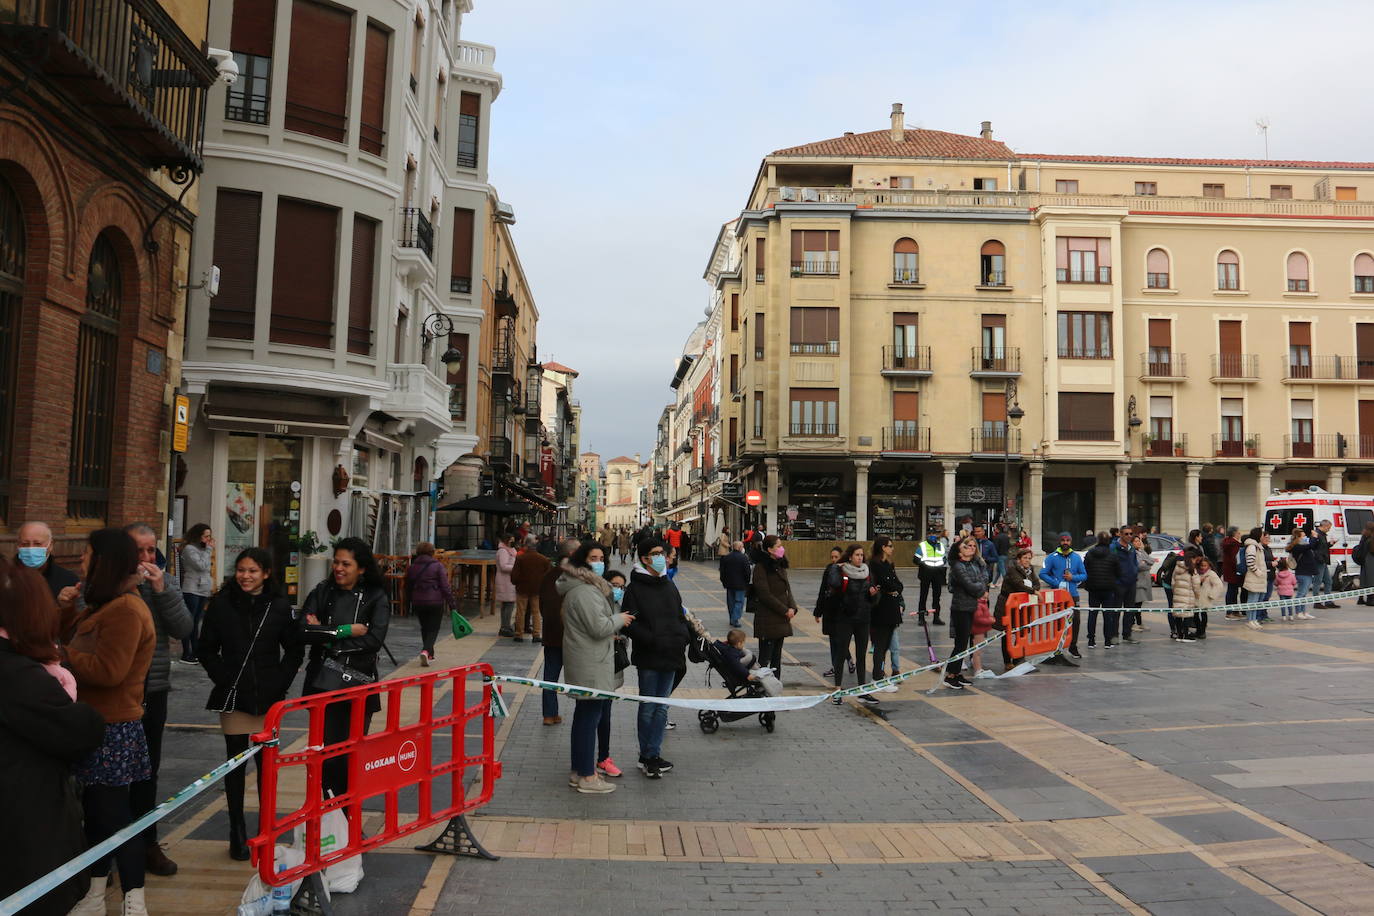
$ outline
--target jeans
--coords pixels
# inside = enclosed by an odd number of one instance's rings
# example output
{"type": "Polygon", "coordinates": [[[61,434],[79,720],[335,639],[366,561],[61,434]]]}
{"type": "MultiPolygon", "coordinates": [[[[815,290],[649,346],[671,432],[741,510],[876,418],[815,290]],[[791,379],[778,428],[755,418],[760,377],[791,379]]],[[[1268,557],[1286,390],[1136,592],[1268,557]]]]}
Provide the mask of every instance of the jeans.
{"type": "Polygon", "coordinates": [[[1095,645],[1096,639],[1099,608],[1103,617],[1103,634],[1105,643],[1109,645],[1116,639],[1119,623],[1120,612],[1115,610],[1104,610],[1110,608],[1119,608],[1121,604],[1119,591],[1113,590],[1107,591],[1095,590],[1089,592],[1088,637],[1089,645],[1095,645]]]}
{"type": "Polygon", "coordinates": [[[193,620],[191,634],[187,637],[182,639],[182,660],[193,661],[197,659],[197,648],[200,625],[203,610],[209,599],[205,596],[183,593],[184,602],[193,620]]]}
{"type": "Polygon", "coordinates": [[[609,737],[610,705],[613,701],[609,699],[595,700],[576,700],[571,732],[571,769],[583,778],[595,775],[597,744],[602,722],[606,723],[607,745],[609,737]]]}
{"type": "Polygon", "coordinates": [[[996,577],[999,581],[1006,575],[1008,557],[1005,555],[999,554],[997,558],[996,569],[996,577]]]}
{"type": "Polygon", "coordinates": [[[1227,588],[1225,602],[1228,605],[1233,605],[1239,603],[1244,603],[1240,597],[1241,587],[1239,583],[1227,583],[1227,588]]]}
{"type": "MultiPolygon", "coordinates": [[[[151,775],[149,779],[134,783],[129,786],[128,800],[133,819],[138,819],[153,809],[159,802],[157,795],[157,779],[159,771],[163,734],[167,717],[169,691],[144,694],[144,715],[142,721],[151,764],[151,775]]],[[[157,843],[157,823],[143,830],[142,836],[145,843],[151,845],[157,843]]]]}
{"type": "Polygon", "coordinates": [[[1333,580],[1331,568],[1328,563],[1320,563],[1314,586],[1314,593],[1318,595],[1325,595],[1328,602],[1333,593],[1333,580]]]}
{"type": "Polygon", "coordinates": [[[835,687],[841,687],[848,659],[852,657],[855,667],[858,685],[867,682],[867,657],[871,622],[845,616],[842,612],[835,614],[830,626],[830,651],[833,670],[833,679],[835,687]],[[854,653],[850,655],[851,640],[854,645],[854,653]]]}
{"type": "MultiPolygon", "coordinates": [[[[900,646],[900,627],[893,629],[892,634],[887,649],[890,661],[890,674],[896,674],[900,672],[900,662],[899,658],[900,646]]],[[[877,653],[880,658],[882,653],[877,653]]]]}
{"type": "MultiPolygon", "coordinates": [[[[544,665],[543,680],[551,682],[558,682],[561,674],[563,663],[563,652],[562,647],[552,647],[544,644],[544,665]]],[[[547,718],[559,716],[559,694],[552,690],[542,690],[542,715],[547,718]]]]}
{"type": "MultiPolygon", "coordinates": [[[[957,655],[967,650],[971,642],[973,611],[962,611],[951,609],[951,623],[955,632],[954,644],[952,655],[957,655]]],[[[962,669],[963,659],[957,659],[948,663],[946,670],[946,676],[957,676],[962,669]]]]}
{"type": "Polygon", "coordinates": [[[747,592],[743,589],[726,589],[726,602],[731,628],[739,628],[742,623],[742,616],[745,609],[747,592]]]}
{"type": "Polygon", "coordinates": [[[781,680],[781,667],[784,636],[773,639],[759,639],[758,666],[772,668],[776,676],[781,680]]]}
{"type": "MultiPolygon", "coordinates": [[[[668,707],[662,704],[646,703],[638,708],[637,728],[640,758],[645,760],[660,757],[663,737],[668,715],[668,707]]],[[[638,689],[639,695],[665,697],[670,695],[676,683],[676,671],[659,671],[640,668],[638,672],[639,684],[638,689]]]]}
{"type": "MultiPolygon", "coordinates": [[[[1297,575],[1297,589],[1294,597],[1303,598],[1313,593],[1313,584],[1316,577],[1304,575],[1297,575]]],[[[1281,610],[1282,616],[1294,616],[1299,613],[1309,613],[1313,605],[1309,602],[1305,604],[1298,604],[1281,610]]]]}
{"type": "MultiPolygon", "coordinates": [[[[92,785],[84,788],[82,795],[85,834],[88,846],[95,846],[130,824],[135,819],[130,810],[130,786],[117,786],[92,785]]],[[[135,836],[115,850],[113,857],[118,869],[121,892],[125,893],[145,886],[145,844],[135,836]]],[[[90,865],[87,873],[94,877],[109,876],[111,858],[107,857],[90,865]]]]}
{"type": "MultiPolygon", "coordinates": [[[[1256,604],[1264,600],[1264,596],[1257,592],[1248,594],[1247,599],[1247,603],[1256,604]]],[[[1249,621],[1259,621],[1259,611],[1252,609],[1247,611],[1247,616],[1249,621]]]]}
{"type": "Polygon", "coordinates": [[[443,604],[411,604],[412,614],[419,620],[422,639],[422,648],[432,659],[444,608],[443,604]]]}
{"type": "Polygon", "coordinates": [[[513,632],[512,625],[515,608],[515,602],[509,601],[503,601],[500,605],[500,631],[503,633],[509,633],[513,632]]]}

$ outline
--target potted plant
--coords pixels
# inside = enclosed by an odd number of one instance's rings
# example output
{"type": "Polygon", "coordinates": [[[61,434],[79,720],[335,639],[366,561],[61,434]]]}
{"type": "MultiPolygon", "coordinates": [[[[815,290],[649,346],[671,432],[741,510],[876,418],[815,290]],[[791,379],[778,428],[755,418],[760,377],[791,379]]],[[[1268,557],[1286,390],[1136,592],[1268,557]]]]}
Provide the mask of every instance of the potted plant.
{"type": "Polygon", "coordinates": [[[1184,457],[1185,449],[1183,441],[1175,441],[1173,444],[1173,450],[1175,457],[1184,457]]]}
{"type": "Polygon", "coordinates": [[[297,547],[301,561],[299,575],[299,594],[302,598],[310,592],[318,582],[322,581],[329,573],[329,559],[326,555],[331,549],[329,545],[321,541],[315,530],[306,530],[300,534],[297,547]]]}
{"type": "Polygon", "coordinates": [[[1257,438],[1252,437],[1245,440],[1244,445],[1246,449],[1247,456],[1252,458],[1257,456],[1257,452],[1258,442],[1257,438]]]}
{"type": "Polygon", "coordinates": [[[1154,436],[1149,433],[1142,433],[1141,439],[1143,454],[1148,455],[1151,453],[1151,446],[1154,440],[1154,436]]]}

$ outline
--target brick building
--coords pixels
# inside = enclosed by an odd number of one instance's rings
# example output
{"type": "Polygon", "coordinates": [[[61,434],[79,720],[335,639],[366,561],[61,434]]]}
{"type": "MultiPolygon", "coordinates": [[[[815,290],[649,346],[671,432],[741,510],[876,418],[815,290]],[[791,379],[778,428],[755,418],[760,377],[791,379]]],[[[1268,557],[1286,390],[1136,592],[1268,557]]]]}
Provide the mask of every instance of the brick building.
{"type": "Polygon", "coordinates": [[[0,550],[12,543],[15,528],[25,520],[45,520],[57,535],[59,556],[76,554],[84,533],[100,525],[159,519],[166,510],[171,405],[179,360],[187,258],[195,208],[195,179],[201,170],[200,135],[205,90],[216,77],[215,64],[201,53],[207,3],[160,6],[150,0],[120,0],[100,7],[18,0],[0,26],[0,156],[0,550]]]}

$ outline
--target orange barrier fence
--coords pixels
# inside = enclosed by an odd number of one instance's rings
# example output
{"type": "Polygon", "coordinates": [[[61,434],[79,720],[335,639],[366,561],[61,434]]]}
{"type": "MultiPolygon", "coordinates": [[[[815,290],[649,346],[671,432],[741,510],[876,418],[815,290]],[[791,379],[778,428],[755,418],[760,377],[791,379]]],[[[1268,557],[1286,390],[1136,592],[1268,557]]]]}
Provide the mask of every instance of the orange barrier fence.
{"type": "Polygon", "coordinates": [[[1067,589],[1052,589],[1033,594],[1018,593],[1009,597],[1006,604],[1007,628],[1007,648],[1010,659],[1018,659],[1054,652],[1072,641],[1072,617],[1067,617],[1041,622],[1046,618],[1075,605],[1067,589]]]}

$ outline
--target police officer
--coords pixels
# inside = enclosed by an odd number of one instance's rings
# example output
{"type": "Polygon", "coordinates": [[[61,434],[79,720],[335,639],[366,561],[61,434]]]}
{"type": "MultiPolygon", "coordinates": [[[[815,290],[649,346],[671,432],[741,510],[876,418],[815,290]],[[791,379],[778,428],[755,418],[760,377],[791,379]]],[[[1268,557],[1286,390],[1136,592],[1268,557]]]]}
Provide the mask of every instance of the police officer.
{"type": "Polygon", "coordinates": [[[927,599],[933,589],[933,601],[931,605],[934,617],[933,622],[937,626],[943,623],[940,616],[940,604],[941,592],[946,583],[948,543],[941,535],[941,530],[935,527],[929,527],[925,539],[919,543],[916,550],[914,560],[918,565],[918,577],[920,584],[920,592],[918,608],[919,620],[924,623],[927,610],[927,599]]]}

